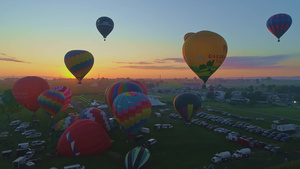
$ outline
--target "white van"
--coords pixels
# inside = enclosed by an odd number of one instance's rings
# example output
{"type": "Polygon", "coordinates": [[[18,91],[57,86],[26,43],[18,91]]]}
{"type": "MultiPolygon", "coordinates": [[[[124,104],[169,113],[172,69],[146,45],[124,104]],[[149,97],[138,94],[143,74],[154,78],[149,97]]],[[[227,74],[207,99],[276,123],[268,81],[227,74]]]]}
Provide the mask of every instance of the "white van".
{"type": "Polygon", "coordinates": [[[156,139],[152,138],[150,139],[145,143],[148,145],[153,145],[158,141],[156,139]]]}
{"type": "Polygon", "coordinates": [[[27,142],[25,143],[19,143],[18,145],[18,149],[25,149],[29,148],[29,143],[27,142]]]}
{"type": "Polygon", "coordinates": [[[75,164],[73,165],[65,166],[64,169],[85,169],[85,166],[81,166],[80,164],[75,164]]]}
{"type": "Polygon", "coordinates": [[[30,130],[27,130],[22,133],[23,136],[27,136],[33,134],[37,133],[36,132],[36,130],[34,129],[30,130]]]}
{"type": "Polygon", "coordinates": [[[141,132],[149,134],[147,133],[150,133],[150,129],[148,128],[142,127],[141,130],[141,132]]]}
{"type": "Polygon", "coordinates": [[[10,121],[12,122],[8,125],[12,126],[15,126],[20,124],[22,122],[19,120],[14,120],[16,121],[10,121]]]}
{"type": "Polygon", "coordinates": [[[14,168],[19,168],[24,164],[26,163],[26,158],[22,156],[23,157],[20,157],[13,161],[12,166],[14,168]]]}

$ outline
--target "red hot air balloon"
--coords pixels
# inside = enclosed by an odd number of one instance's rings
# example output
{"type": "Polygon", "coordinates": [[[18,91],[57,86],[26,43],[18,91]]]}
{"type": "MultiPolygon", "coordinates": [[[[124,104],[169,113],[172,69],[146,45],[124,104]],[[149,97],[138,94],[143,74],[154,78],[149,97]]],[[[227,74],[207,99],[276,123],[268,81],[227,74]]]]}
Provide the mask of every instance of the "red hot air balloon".
{"type": "Polygon", "coordinates": [[[80,156],[96,154],[101,153],[105,151],[111,146],[111,142],[109,137],[104,129],[97,122],[90,120],[86,119],[82,119],[76,121],[67,128],[64,132],[60,138],[56,148],[56,150],[59,155],[66,156],[80,156]]]}
{"type": "Polygon", "coordinates": [[[40,94],[46,90],[48,90],[51,88],[50,87],[47,81],[42,78],[34,76],[26,76],[16,81],[13,86],[12,90],[14,98],[24,107],[29,110],[34,112],[34,113],[38,110],[40,106],[38,103],[38,98],[40,94]]]}
{"type": "Polygon", "coordinates": [[[60,92],[65,96],[65,101],[63,107],[60,109],[64,112],[66,112],[66,111],[70,103],[71,99],[71,95],[72,95],[71,91],[68,87],[64,86],[59,86],[52,89],[60,92]]]}

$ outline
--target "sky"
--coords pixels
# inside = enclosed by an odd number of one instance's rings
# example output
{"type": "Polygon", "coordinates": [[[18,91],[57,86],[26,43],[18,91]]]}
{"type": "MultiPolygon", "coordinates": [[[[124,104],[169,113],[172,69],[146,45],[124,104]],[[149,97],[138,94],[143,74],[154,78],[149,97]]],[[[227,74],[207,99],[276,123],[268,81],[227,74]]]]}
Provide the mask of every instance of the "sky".
{"type": "Polygon", "coordinates": [[[153,0],[149,1],[141,0],[124,1],[120,0],[109,1],[99,0],[68,0],[60,1],[56,0],[48,1],[35,0],[19,1],[2,0],[0,4],[0,77],[15,77],[32,76],[74,78],[64,64],[64,55],[71,50],[88,50],[94,57],[94,65],[85,78],[161,78],[192,78],[197,77],[184,61],[182,54],[183,36],[189,32],[198,32],[204,30],[212,31],[219,34],[226,40],[228,47],[227,57],[222,65],[210,78],[255,77],[279,77],[300,76],[300,0],[274,0],[270,1],[262,0],[209,0],[174,0],[170,1],[162,0],[153,0]],[[286,13],[292,17],[293,22],[290,28],[281,38],[281,42],[277,42],[277,38],[267,29],[266,24],[267,19],[276,13],[286,13]],[[103,16],[109,16],[114,22],[114,28],[105,41],[96,28],[96,20],[103,16]]]}

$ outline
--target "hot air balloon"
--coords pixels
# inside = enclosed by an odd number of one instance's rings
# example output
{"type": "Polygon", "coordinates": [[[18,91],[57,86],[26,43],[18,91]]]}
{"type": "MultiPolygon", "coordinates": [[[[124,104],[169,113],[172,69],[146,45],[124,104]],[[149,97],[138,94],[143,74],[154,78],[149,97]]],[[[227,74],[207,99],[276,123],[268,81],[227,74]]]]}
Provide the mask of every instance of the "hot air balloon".
{"type": "Polygon", "coordinates": [[[81,84],[81,81],[84,77],[91,69],[92,68],[94,63],[94,59],[93,55],[89,52],[84,50],[72,50],[65,54],[64,60],[65,64],[68,69],[76,78],[79,81],[78,84],[81,84]]]}
{"type": "Polygon", "coordinates": [[[77,120],[66,129],[60,138],[56,148],[57,153],[62,156],[80,156],[96,154],[101,153],[107,150],[111,145],[111,141],[105,130],[96,122],[91,120],[85,119],[81,119],[83,120],[77,120]]]}
{"type": "Polygon", "coordinates": [[[194,34],[193,32],[188,32],[190,33],[186,33],[184,36],[184,41],[186,41],[190,36],[194,34]]]}
{"type": "Polygon", "coordinates": [[[69,116],[57,122],[52,128],[54,131],[65,130],[67,128],[73,123],[78,120],[79,115],[73,115],[69,116]]]}
{"type": "Polygon", "coordinates": [[[63,107],[60,109],[64,112],[66,112],[66,110],[68,107],[70,103],[71,99],[71,91],[68,87],[64,86],[59,86],[52,89],[60,92],[65,96],[65,101],[63,107]]]}
{"type": "Polygon", "coordinates": [[[126,92],[119,95],[114,99],[113,104],[113,115],[114,113],[116,119],[121,126],[122,130],[126,132],[130,138],[134,137],[141,129],[146,123],[149,117],[150,117],[151,111],[152,110],[151,103],[148,97],[142,93],[136,92],[126,92]]]}
{"type": "Polygon", "coordinates": [[[47,90],[40,94],[40,95],[38,98],[38,102],[40,105],[40,106],[44,111],[46,113],[50,116],[53,117],[59,112],[64,104],[65,99],[64,95],[60,92],[55,90],[47,90]]]}
{"type": "Polygon", "coordinates": [[[51,88],[50,87],[47,81],[42,78],[34,76],[26,76],[16,81],[13,86],[12,90],[14,98],[24,107],[29,110],[34,112],[34,113],[38,110],[40,106],[38,103],[38,98],[40,94],[46,90],[48,90],[51,88]]]}
{"type": "Polygon", "coordinates": [[[129,91],[138,92],[143,92],[142,88],[137,84],[132,82],[126,81],[122,82],[115,83],[108,87],[105,92],[105,99],[106,103],[112,112],[113,110],[113,109],[112,105],[115,98],[120,94],[126,92],[131,92],[129,91]]]}
{"type": "Polygon", "coordinates": [[[191,36],[184,42],[182,52],[183,50],[183,55],[184,59],[187,64],[198,77],[204,81],[204,87],[205,89],[205,84],[209,78],[221,65],[225,59],[227,54],[227,44],[223,37],[214,32],[208,31],[201,31],[196,33],[191,36]]]}
{"type": "Polygon", "coordinates": [[[201,107],[201,98],[195,94],[193,93],[183,93],[178,95],[174,98],[173,105],[178,114],[180,114],[187,124],[189,124],[191,120],[199,110],[201,107]]]}
{"type": "Polygon", "coordinates": [[[87,108],[79,114],[79,119],[87,119],[92,120],[98,123],[99,124],[107,131],[111,130],[111,125],[109,119],[109,118],[105,112],[100,109],[92,107],[88,108],[87,108]]]}
{"type": "Polygon", "coordinates": [[[137,147],[128,152],[125,157],[125,165],[126,169],[146,169],[149,165],[151,160],[151,156],[150,152],[147,148],[140,146],[138,147],[137,147]]]}
{"type": "Polygon", "coordinates": [[[144,94],[147,95],[148,94],[147,87],[145,84],[139,81],[135,80],[130,80],[130,82],[133,82],[137,84],[141,87],[144,94]]]}
{"type": "Polygon", "coordinates": [[[114,27],[114,23],[112,19],[108,17],[104,16],[99,18],[98,18],[96,22],[96,26],[98,30],[101,34],[103,37],[105,42],[107,36],[108,36],[113,29],[114,27]]]}
{"type": "Polygon", "coordinates": [[[278,42],[280,42],[280,37],[288,30],[292,23],[292,18],[287,14],[279,13],[281,14],[276,14],[272,16],[267,20],[266,25],[269,31],[278,38],[278,42]]]}

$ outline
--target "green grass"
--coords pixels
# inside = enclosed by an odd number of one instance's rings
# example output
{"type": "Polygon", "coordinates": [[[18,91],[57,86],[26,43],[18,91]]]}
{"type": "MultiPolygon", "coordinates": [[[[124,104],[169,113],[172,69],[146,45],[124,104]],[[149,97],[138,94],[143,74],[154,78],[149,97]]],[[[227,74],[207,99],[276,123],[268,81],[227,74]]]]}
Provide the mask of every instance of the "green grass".
{"type": "MultiPolygon", "coordinates": [[[[205,128],[195,125],[187,127],[182,120],[171,119],[168,112],[162,114],[162,118],[157,118],[153,113],[145,126],[151,130],[150,134],[142,134],[148,139],[153,137],[157,139],[157,143],[150,149],[152,160],[149,169],[173,169],[177,168],[196,169],[202,169],[203,166],[211,164],[210,158],[216,153],[223,151],[233,151],[242,148],[240,145],[226,140],[224,135],[217,133],[205,128]],[[161,130],[157,131],[153,130],[153,124],[158,123],[171,123],[175,128],[161,130]]],[[[61,169],[64,166],[78,163],[84,165],[89,169],[97,168],[114,169],[119,169],[124,168],[124,159],[127,152],[137,146],[131,143],[127,143],[128,139],[127,135],[118,128],[108,132],[112,141],[112,146],[104,153],[90,156],[70,157],[52,157],[48,155],[53,153],[59,138],[56,136],[60,132],[54,132],[51,136],[49,133],[50,129],[55,122],[65,117],[65,113],[59,112],[50,124],[51,118],[41,111],[38,111],[35,115],[27,110],[23,109],[18,113],[10,115],[16,119],[20,119],[23,121],[30,121],[34,119],[39,119],[42,125],[32,127],[38,131],[42,131],[45,135],[42,139],[47,140],[48,146],[44,151],[37,154],[35,158],[40,157],[43,159],[37,165],[37,169],[47,169],[54,166],[61,169]]],[[[245,169],[262,168],[267,168],[284,164],[284,156],[281,154],[276,155],[259,149],[254,149],[255,156],[249,159],[237,160],[225,163],[214,165],[215,169],[223,169],[227,166],[230,168],[241,168],[245,169]]],[[[292,117],[298,117],[292,109],[286,108],[280,108],[269,106],[245,107],[235,107],[225,103],[213,102],[207,101],[202,103],[205,106],[209,105],[214,109],[218,109],[237,114],[253,117],[262,117],[242,110],[258,111],[271,114],[275,111],[278,113],[290,112],[283,114],[292,117]]],[[[281,146],[286,150],[291,151],[291,160],[299,160],[300,156],[300,139],[296,139],[287,144],[277,142],[240,130],[244,134],[263,141],[281,146]]],[[[5,150],[5,142],[16,147],[18,143],[27,141],[20,133],[14,133],[14,128],[7,126],[2,126],[1,130],[8,130],[12,135],[2,141],[0,148],[1,151],[5,150]]],[[[274,118],[269,116],[263,116],[266,122],[250,121],[250,123],[270,128],[270,122],[274,118]]],[[[11,162],[17,158],[14,151],[14,156],[8,160],[0,159],[1,168],[11,168],[11,162]]],[[[161,101],[173,101],[175,95],[165,97],[162,95],[161,101]]],[[[8,124],[9,122],[1,112],[0,124],[8,124]]],[[[102,100],[99,96],[85,95],[83,97],[89,100],[98,98],[102,100]]],[[[172,105],[167,105],[166,108],[172,108],[171,112],[175,112],[172,105]]],[[[68,109],[66,113],[74,112],[74,109],[68,109]]],[[[158,112],[158,108],[153,107],[153,112],[158,112]]],[[[238,130],[238,129],[226,126],[222,126],[231,129],[238,130]]],[[[77,101],[78,97],[72,97],[77,101]]],[[[290,166],[294,165],[292,161],[290,166]]],[[[110,112],[108,110],[103,111],[110,112]]]]}

